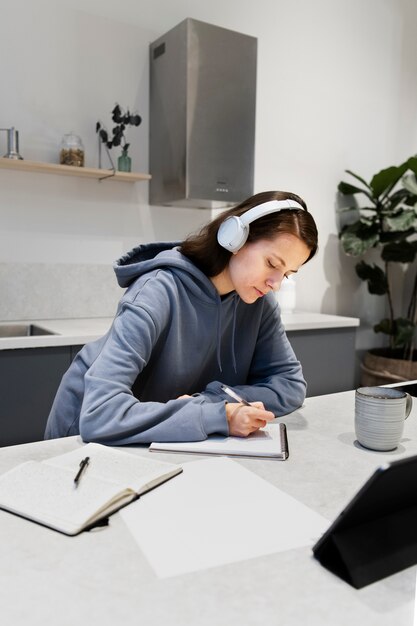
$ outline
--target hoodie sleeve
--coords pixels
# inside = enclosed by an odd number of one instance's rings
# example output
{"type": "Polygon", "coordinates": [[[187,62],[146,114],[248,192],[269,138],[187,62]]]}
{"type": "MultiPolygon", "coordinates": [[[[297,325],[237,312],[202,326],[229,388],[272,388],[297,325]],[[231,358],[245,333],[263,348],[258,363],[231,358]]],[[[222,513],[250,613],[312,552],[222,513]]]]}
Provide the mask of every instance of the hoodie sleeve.
{"type": "Polygon", "coordinates": [[[210,403],[203,397],[188,399],[177,399],[166,402],[141,402],[132,394],[132,385],[149,360],[163,324],[169,323],[169,313],[166,306],[156,307],[160,315],[152,315],[150,311],[134,302],[125,302],[116,318],[100,353],[86,373],[84,379],[84,396],[80,414],[80,435],[84,441],[93,441],[111,445],[117,445],[171,441],[190,441],[205,440],[210,433],[228,434],[228,430],[224,403],[219,397],[217,403],[210,403]]]}
{"type": "MultiPolygon", "coordinates": [[[[243,398],[249,402],[260,401],[264,403],[265,408],[273,412],[278,417],[288,414],[301,406],[305,398],[307,386],[303,376],[300,362],[298,361],[286,335],[277,303],[266,301],[257,339],[253,358],[247,380],[245,385],[234,385],[233,389],[243,398]]],[[[216,402],[220,399],[230,402],[230,398],[221,390],[220,381],[214,381],[207,386],[202,395],[207,401],[216,402]]]]}

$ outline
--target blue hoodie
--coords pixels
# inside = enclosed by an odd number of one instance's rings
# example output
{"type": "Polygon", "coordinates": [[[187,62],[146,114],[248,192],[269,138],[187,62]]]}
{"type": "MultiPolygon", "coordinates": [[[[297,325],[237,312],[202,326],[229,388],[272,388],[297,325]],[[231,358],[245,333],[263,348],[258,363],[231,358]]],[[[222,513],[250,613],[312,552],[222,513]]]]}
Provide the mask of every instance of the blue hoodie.
{"type": "Polygon", "coordinates": [[[243,302],[235,292],[220,297],[211,280],[175,247],[175,243],[156,243],[138,246],[116,262],[114,267],[120,287],[128,287],[118,306],[116,316],[108,333],[102,338],[86,345],[77,355],[63,378],[52,407],[45,433],[46,439],[80,434],[83,440],[115,445],[157,442],[204,440],[211,434],[229,434],[224,403],[229,399],[220,388],[221,383],[227,384],[249,402],[262,401],[267,409],[280,416],[298,408],[304,400],[306,386],[300,366],[286,337],[275,296],[271,292],[250,305],[243,302]],[[176,399],[186,393],[192,398],[176,399]]]}

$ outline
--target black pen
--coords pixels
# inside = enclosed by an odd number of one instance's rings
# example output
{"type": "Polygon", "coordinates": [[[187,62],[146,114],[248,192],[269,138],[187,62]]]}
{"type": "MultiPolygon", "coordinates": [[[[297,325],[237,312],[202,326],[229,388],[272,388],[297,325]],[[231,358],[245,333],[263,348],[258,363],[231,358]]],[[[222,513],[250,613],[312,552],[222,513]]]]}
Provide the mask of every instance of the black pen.
{"type": "Polygon", "coordinates": [[[79,469],[74,479],[74,482],[76,488],[77,486],[82,474],[86,467],[88,466],[90,458],[87,456],[80,462],[79,469]]]}
{"type": "Polygon", "coordinates": [[[250,403],[243,399],[235,392],[231,389],[225,385],[221,384],[221,388],[225,393],[238,402],[243,404],[246,406],[252,406],[250,403]]]}

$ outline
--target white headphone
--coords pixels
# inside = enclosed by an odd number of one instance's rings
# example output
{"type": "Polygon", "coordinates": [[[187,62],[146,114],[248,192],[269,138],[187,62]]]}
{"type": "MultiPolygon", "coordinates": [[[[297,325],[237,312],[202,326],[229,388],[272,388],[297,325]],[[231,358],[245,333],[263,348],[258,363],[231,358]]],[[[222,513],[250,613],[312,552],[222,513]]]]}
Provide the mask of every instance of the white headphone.
{"type": "Polygon", "coordinates": [[[271,213],[280,211],[286,209],[298,209],[305,210],[303,206],[295,201],[289,199],[287,200],[272,200],[258,205],[250,209],[241,216],[231,216],[227,218],[221,223],[217,235],[217,242],[224,248],[234,253],[244,246],[249,234],[249,224],[259,218],[271,213]]]}

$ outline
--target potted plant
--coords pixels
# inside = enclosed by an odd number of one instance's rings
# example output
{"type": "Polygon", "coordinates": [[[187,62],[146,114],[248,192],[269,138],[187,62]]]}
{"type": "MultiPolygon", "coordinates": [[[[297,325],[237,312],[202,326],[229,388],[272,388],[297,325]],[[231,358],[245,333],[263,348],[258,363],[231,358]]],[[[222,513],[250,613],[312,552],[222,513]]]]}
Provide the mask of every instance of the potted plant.
{"type": "Polygon", "coordinates": [[[113,147],[121,146],[122,152],[118,159],[118,171],[131,172],[131,158],[128,153],[130,144],[126,142],[125,131],[127,126],[140,126],[142,119],[137,113],[132,115],[128,109],[125,113],[117,103],[112,111],[112,120],[116,124],[112,130],[112,135],[110,139],[106,129],[102,126],[101,122],[96,122],[96,131],[99,137],[99,166],[101,169],[101,142],[105,147],[113,169],[115,169],[109,151],[113,147]]]}
{"type": "Polygon", "coordinates": [[[417,250],[417,157],[413,156],[399,166],[391,166],[375,174],[369,183],[350,170],[345,171],[359,182],[360,186],[342,181],[338,186],[338,191],[345,196],[359,196],[365,202],[354,201],[353,205],[339,210],[350,212],[351,220],[340,229],[339,236],[345,253],[360,259],[355,267],[358,277],[367,283],[369,294],[386,297],[387,316],[374,325],[374,331],[387,335],[388,345],[384,348],[376,348],[366,352],[362,365],[362,385],[376,385],[417,378],[417,351],[414,347],[417,318],[417,272],[414,266],[417,250]],[[409,301],[404,303],[394,300],[392,264],[402,264],[404,281],[407,274],[414,273],[409,301]],[[376,249],[381,263],[369,263],[370,251],[376,249]]]}

